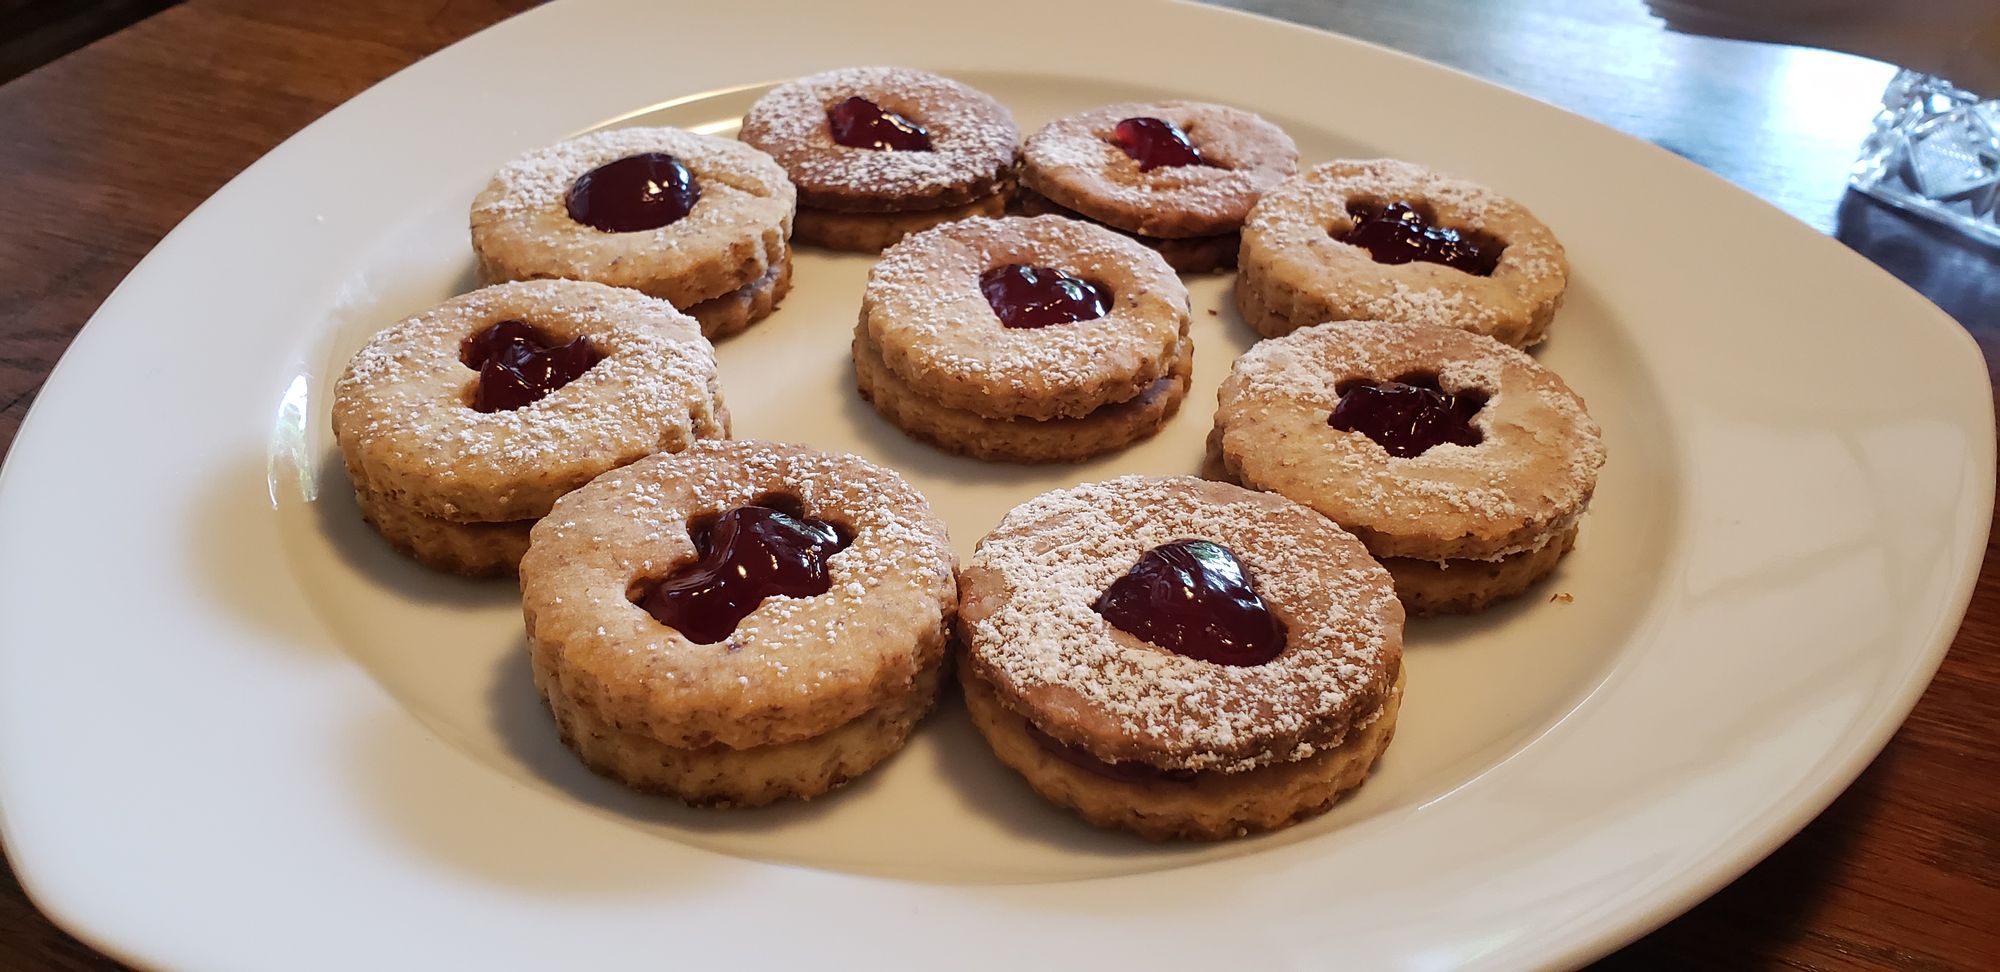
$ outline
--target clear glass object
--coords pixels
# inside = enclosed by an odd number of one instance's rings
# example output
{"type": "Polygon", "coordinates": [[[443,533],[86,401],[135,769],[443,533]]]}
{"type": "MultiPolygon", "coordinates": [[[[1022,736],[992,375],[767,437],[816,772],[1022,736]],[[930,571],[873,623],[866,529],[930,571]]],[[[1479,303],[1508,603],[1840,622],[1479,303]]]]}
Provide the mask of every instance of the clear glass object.
{"type": "Polygon", "coordinates": [[[1892,206],[1949,225],[1989,244],[2000,247],[2000,100],[1984,99],[1935,76],[1905,69],[1894,77],[1884,93],[1882,109],[1849,176],[1850,186],[1892,206]]]}

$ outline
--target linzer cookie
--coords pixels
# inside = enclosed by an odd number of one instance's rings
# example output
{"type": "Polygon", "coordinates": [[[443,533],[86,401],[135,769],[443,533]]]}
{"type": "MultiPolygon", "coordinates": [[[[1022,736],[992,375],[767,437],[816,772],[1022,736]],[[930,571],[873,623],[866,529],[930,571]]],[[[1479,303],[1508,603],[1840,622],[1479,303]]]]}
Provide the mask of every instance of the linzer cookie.
{"type": "Polygon", "coordinates": [[[392,543],[432,567],[473,575],[511,573],[528,546],[529,528],[563,494],[603,472],[656,452],[685,449],[697,439],[728,436],[712,349],[694,322],[664,301],[600,284],[563,280],[501,284],[462,296],[381,332],[358,352],[335,387],[331,425],[364,516],[392,543]]]}
{"type": "Polygon", "coordinates": [[[972,219],[940,226],[911,236],[887,251],[870,273],[853,347],[858,389],[883,415],[916,437],[976,458],[1031,462],[1080,460],[1152,435],[1175,412],[1187,390],[1192,365],[1187,290],[1157,253],[1105,228],[1059,217],[972,219]]]}
{"type": "Polygon", "coordinates": [[[945,530],[919,493],[894,473],[853,457],[764,442],[704,442],[677,454],[653,457],[612,472],[565,496],[535,528],[519,573],[535,683],[550,707],[562,738],[593,770],[641,790],[670,794],[692,804],[750,806],[825,793],[898,751],[936,698],[956,596],[954,561],[945,530]]]}
{"type": "Polygon", "coordinates": [[[1567,288],[1567,262],[1552,232],[1519,204],[1477,185],[1403,161],[1330,161],[1288,180],[1262,197],[1244,224],[1235,299],[1245,321],[1267,338],[1330,320],[1386,320],[1456,327],[1523,348],[1541,342],[1567,288]]]}
{"type": "Polygon", "coordinates": [[[776,158],[798,189],[800,203],[794,237],[803,244],[875,253],[916,231],[965,217],[1002,215],[1012,187],[1020,132],[1007,109],[989,96],[956,81],[914,69],[894,67],[851,67],[820,73],[781,85],[761,97],[744,117],[738,138],[776,158]]]}
{"type": "Polygon", "coordinates": [[[1234,266],[1239,248],[1239,229],[1261,195],[1297,171],[1297,149],[1288,134],[1256,114],[1220,105],[1183,101],[1115,104],[1056,120],[1027,138],[1023,151],[1021,204],[1026,213],[1066,215],[1096,221],[1131,235],[1160,252],[1169,265],[1182,272],[1201,272],[1234,266]]]}
{"type": "Polygon", "coordinates": [[[1257,345],[1237,360],[1221,388],[1210,448],[1210,472],[1247,486],[1279,493],[1317,510],[1357,534],[1395,578],[1398,593],[1413,612],[1470,612],[1519,593],[1551,571],[1573,544],[1605,457],[1598,427],[1562,379],[1516,349],[1459,329],[1417,324],[1352,321],[1315,326],[1257,345]]]}
{"type": "Polygon", "coordinates": [[[627,128],[597,132],[531,152],[504,166],[473,202],[470,233],[483,278],[489,282],[549,278],[589,280],[631,288],[668,301],[696,319],[711,339],[734,333],[769,315],[790,288],[790,243],[796,194],[781,168],[764,154],[737,142],[670,128],[627,128]]]}
{"type": "Polygon", "coordinates": [[[1129,830],[1153,839],[1216,839],[1283,827],[1327,810],[1341,794],[1361,784],[1391,739],[1400,702],[1403,613],[1387,575],[1356,539],[1314,511],[1278,496],[1195,479],[1129,477],[1047,493],[1013,510],[979,545],[961,577],[958,631],[966,652],[959,673],[972,720],[1000,759],[1045,797],[1099,825],[1129,830]]]}

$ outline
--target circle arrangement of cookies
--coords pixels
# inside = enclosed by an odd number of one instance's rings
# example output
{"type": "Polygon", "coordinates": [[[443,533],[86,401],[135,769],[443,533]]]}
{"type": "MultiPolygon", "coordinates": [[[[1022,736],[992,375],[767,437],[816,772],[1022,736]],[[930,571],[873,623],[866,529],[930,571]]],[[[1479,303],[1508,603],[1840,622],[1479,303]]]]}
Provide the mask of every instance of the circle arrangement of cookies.
{"type": "Polygon", "coordinates": [[[362,517],[394,548],[439,571],[518,576],[532,675],[558,736],[588,768],[623,785],[705,807],[750,807],[823,795],[900,751],[954,681],[992,754],[1036,793],[1093,824],[1157,840],[1215,840],[1282,828],[1321,814],[1366,780],[1392,740],[1404,692],[1405,615],[1477,612],[1541,584],[1575,545],[1605,457],[1599,428],[1566,381],[1522,350],[1546,339],[1569,282],[1563,246],[1525,207],[1489,189],[1400,160],[1332,160],[1301,170],[1294,140],[1270,120],[1231,106],[1179,99],[1080,108],[1022,137],[1007,107],[962,82],[911,68],[854,66],[782,83],[754,102],[736,140],[666,127],[613,128],[538,148],[502,165],[470,205],[470,248],[485,286],[384,329],[355,353],[334,389],[331,427],[362,517]],[[794,244],[873,254],[849,348],[855,393],[885,419],[867,434],[910,437],[962,460],[967,478],[1004,464],[1076,462],[1115,455],[1162,430],[1184,406],[1195,362],[1189,291],[1179,276],[1233,269],[1239,324],[1262,336],[1222,380],[1199,478],[1127,476],[1047,491],[1008,512],[960,571],[944,523],[898,471],[807,443],[733,440],[713,344],[773,315],[790,289],[794,244]]]}

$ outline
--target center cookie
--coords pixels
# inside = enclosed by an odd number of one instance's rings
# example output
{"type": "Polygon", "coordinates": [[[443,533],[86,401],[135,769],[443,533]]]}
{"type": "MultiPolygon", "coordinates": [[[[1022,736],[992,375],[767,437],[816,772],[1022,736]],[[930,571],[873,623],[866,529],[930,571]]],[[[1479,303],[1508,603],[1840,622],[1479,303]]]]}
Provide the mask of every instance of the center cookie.
{"type": "Polygon", "coordinates": [[[973,721],[1001,759],[1048,799],[1076,810],[1089,821],[1155,838],[1215,839],[1282,827],[1326,810],[1342,793],[1360,784],[1391,738],[1401,695],[1402,611],[1387,574],[1355,539],[1319,514],[1281,497],[1190,478],[1124,478],[1047,493],[1015,509],[980,544],[961,577],[959,635],[967,653],[959,673],[973,721]]]}
{"type": "Polygon", "coordinates": [[[865,771],[901,747],[936,695],[955,598],[954,563],[945,530],[918,492],[893,472],[852,457],[773,442],[706,442],[677,455],[656,456],[599,478],[561,500],[537,528],[519,570],[535,680],[568,743],[592,769],[641,790],[665,792],[693,804],[750,806],[820,794],[865,771]]]}
{"type": "Polygon", "coordinates": [[[1155,433],[1179,406],[1188,386],[1192,361],[1186,288],[1156,252],[1105,228],[1059,217],[962,220],[916,234],[889,250],[871,271],[855,336],[854,357],[859,390],[881,413],[913,435],[976,458],[1022,461],[1075,461],[1118,448],[1155,433]]]}

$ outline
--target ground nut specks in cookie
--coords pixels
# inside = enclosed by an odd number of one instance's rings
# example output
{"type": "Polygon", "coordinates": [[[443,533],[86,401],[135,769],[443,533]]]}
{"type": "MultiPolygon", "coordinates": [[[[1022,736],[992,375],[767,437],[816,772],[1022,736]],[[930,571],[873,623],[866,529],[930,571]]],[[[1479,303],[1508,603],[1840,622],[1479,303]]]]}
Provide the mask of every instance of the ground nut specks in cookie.
{"type": "Polygon", "coordinates": [[[1209,448],[1212,473],[1249,487],[1274,491],[1312,507],[1357,534],[1397,577],[1407,604],[1415,611],[1469,611],[1517,593],[1551,570],[1573,542],[1578,521],[1589,504],[1605,454],[1597,425],[1562,379],[1516,349],[1456,328],[1389,322],[1348,321],[1315,326],[1259,344],[1240,357],[1223,383],[1209,448]],[[1468,400],[1469,445],[1445,440],[1409,454],[1394,452],[1363,430],[1343,430],[1333,419],[1343,402],[1369,385],[1402,380],[1421,375],[1447,395],[1468,400]]]}
{"type": "Polygon", "coordinates": [[[1542,341],[1566,291],[1568,267],[1563,249],[1550,230],[1520,204],[1480,186],[1399,160],[1327,162],[1280,184],[1262,197],[1244,225],[1235,300],[1247,323],[1268,338],[1329,320],[1388,320],[1462,328],[1522,348],[1542,341]],[[1500,250],[1489,274],[1481,275],[1426,260],[1384,264],[1366,247],[1346,240],[1364,216],[1399,203],[1415,209],[1433,226],[1490,240],[1500,250]]]}
{"type": "Polygon", "coordinates": [[[520,573],[536,678],[566,740],[592,768],[641,789],[670,793],[693,803],[751,805],[824,792],[896,751],[931,703],[944,660],[946,629],[955,607],[954,562],[944,528],[918,493],[894,473],[853,457],[775,443],[719,442],[634,463],[567,496],[536,529],[520,573]],[[821,593],[764,596],[724,631],[683,632],[661,621],[642,604],[662,583],[684,580],[688,569],[705,558],[703,532],[732,511],[766,506],[830,526],[842,541],[820,549],[825,585],[821,593]]]}

